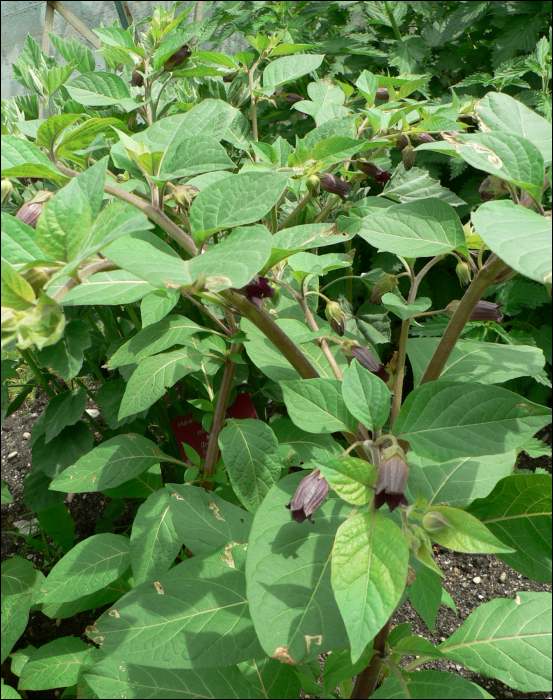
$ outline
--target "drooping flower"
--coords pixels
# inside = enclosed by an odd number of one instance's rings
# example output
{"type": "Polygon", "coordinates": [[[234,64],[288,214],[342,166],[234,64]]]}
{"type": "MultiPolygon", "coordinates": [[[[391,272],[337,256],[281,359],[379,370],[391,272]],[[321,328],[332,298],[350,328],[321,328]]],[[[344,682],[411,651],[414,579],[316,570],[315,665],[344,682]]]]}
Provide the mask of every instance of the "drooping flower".
{"type": "Polygon", "coordinates": [[[325,309],[325,315],[333,330],[340,336],[344,336],[345,326],[345,316],[338,302],[333,301],[329,301],[325,309]]]}
{"type": "Polygon", "coordinates": [[[456,268],[456,273],[459,279],[461,286],[467,286],[471,281],[471,271],[470,267],[467,262],[463,261],[458,261],[456,268]]]}
{"type": "Polygon", "coordinates": [[[144,83],[144,78],[142,74],[138,72],[139,71],[135,68],[132,73],[131,78],[131,83],[130,81],[131,86],[138,87],[142,87],[144,83]]]}
{"type": "Polygon", "coordinates": [[[343,201],[350,192],[350,188],[348,184],[330,173],[324,173],[320,175],[320,181],[322,189],[328,192],[338,195],[343,201]]]}
{"type": "Polygon", "coordinates": [[[376,91],[375,96],[375,100],[389,100],[389,96],[388,91],[386,87],[379,87],[376,91]]]}
{"type": "Polygon", "coordinates": [[[379,184],[383,185],[391,179],[391,175],[386,171],[385,171],[378,165],[376,163],[357,160],[356,163],[356,167],[369,177],[375,180],[379,184]]]}
{"type": "Polygon", "coordinates": [[[509,191],[505,183],[501,178],[494,176],[488,176],[483,180],[478,189],[478,191],[483,201],[487,202],[509,193],[509,191]]]}
{"type": "Polygon", "coordinates": [[[260,308],[262,305],[262,299],[265,297],[273,297],[275,293],[275,289],[269,284],[269,280],[267,278],[256,275],[249,284],[244,287],[244,289],[249,300],[260,308]]]}
{"type": "Polygon", "coordinates": [[[311,516],[322,504],[326,498],[329,490],[329,484],[319,471],[314,471],[300,482],[290,503],[284,506],[291,510],[291,516],[294,521],[301,523],[307,518],[312,524],[314,522],[311,516]]]}
{"type": "Polygon", "coordinates": [[[366,369],[380,378],[386,383],[389,378],[389,373],[380,361],[368,348],[358,345],[353,345],[351,348],[351,355],[366,369]]]}
{"type": "Polygon", "coordinates": [[[35,229],[36,224],[44,205],[54,194],[54,192],[43,190],[39,190],[31,199],[23,204],[15,216],[18,219],[35,229]]]}
{"type": "Polygon", "coordinates": [[[291,105],[295,104],[296,103],[305,99],[300,95],[296,93],[288,93],[284,98],[287,103],[291,105]]]}
{"type": "Polygon", "coordinates": [[[399,504],[408,505],[404,492],[409,476],[409,466],[403,450],[399,445],[394,445],[383,450],[380,464],[378,468],[378,473],[374,505],[377,509],[386,503],[391,513],[399,504]]]}
{"type": "Polygon", "coordinates": [[[429,143],[437,141],[430,134],[422,132],[423,133],[420,133],[416,134],[416,138],[422,143],[429,143]]]}
{"type": "MultiPolygon", "coordinates": [[[[480,300],[477,304],[470,317],[469,317],[471,321],[493,321],[497,323],[502,323],[503,315],[499,308],[505,305],[501,302],[491,302],[484,300],[480,300]]],[[[460,300],[454,300],[446,306],[446,312],[451,318],[454,314],[460,304],[460,300]]]]}
{"type": "Polygon", "coordinates": [[[370,299],[370,303],[381,304],[382,296],[387,293],[392,292],[398,284],[398,280],[396,276],[388,273],[384,273],[375,285],[372,291],[370,299]]]}
{"type": "Polygon", "coordinates": [[[190,57],[192,52],[187,44],[185,44],[176,51],[165,61],[164,66],[164,71],[172,71],[190,57]]]}

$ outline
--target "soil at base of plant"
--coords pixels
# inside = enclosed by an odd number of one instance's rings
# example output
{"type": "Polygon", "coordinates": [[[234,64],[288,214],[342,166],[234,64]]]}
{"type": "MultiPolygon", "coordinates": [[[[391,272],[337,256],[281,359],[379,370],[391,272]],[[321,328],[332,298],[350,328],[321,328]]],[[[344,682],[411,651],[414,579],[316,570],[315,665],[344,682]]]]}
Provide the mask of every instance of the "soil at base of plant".
{"type": "MultiPolygon", "coordinates": [[[[493,556],[462,554],[435,546],[435,560],[445,575],[442,583],[456,603],[458,615],[442,604],[439,611],[434,632],[430,631],[408,601],[394,614],[393,623],[412,622],[412,632],[438,644],[453,633],[477,606],[498,597],[513,597],[519,591],[552,591],[551,583],[538,583],[524,577],[493,556]]],[[[38,569],[44,566],[43,554],[25,546],[24,539],[7,533],[16,529],[19,521],[33,519],[23,500],[23,479],[30,470],[32,462],[29,440],[33,425],[48,404],[49,397],[38,389],[36,400],[29,406],[24,406],[5,420],[2,430],[2,479],[7,483],[14,500],[11,504],[2,505],[2,562],[14,555],[25,557],[33,562],[38,569]]],[[[39,611],[30,613],[29,622],[15,649],[30,646],[39,647],[61,637],[72,635],[90,643],[84,632],[110,605],[103,608],[84,612],[68,619],[52,620],[39,611]]],[[[68,507],[74,521],[76,542],[95,534],[95,526],[111,499],[100,493],[75,494],[68,507]]],[[[495,680],[469,671],[459,664],[445,660],[435,660],[424,665],[420,668],[453,672],[478,684],[495,698],[527,698],[549,700],[552,693],[521,693],[495,680]]],[[[532,458],[522,452],[516,466],[533,470],[538,467],[551,471],[551,457],[532,458]]],[[[132,525],[135,499],[125,499],[126,504],[123,514],[115,523],[116,532],[123,532],[132,525]]],[[[47,699],[60,696],[64,689],[27,692],[28,698],[47,699]]],[[[551,445],[551,425],[536,435],[551,445]]],[[[2,676],[9,685],[18,679],[5,676],[3,667],[2,676]]],[[[88,398],[87,409],[98,409],[93,401],[88,398]]],[[[310,698],[323,697],[306,695],[302,692],[301,697],[310,698]]],[[[402,663],[408,663],[410,658],[405,656],[402,663]]],[[[321,663],[328,654],[320,656],[321,663]]]]}

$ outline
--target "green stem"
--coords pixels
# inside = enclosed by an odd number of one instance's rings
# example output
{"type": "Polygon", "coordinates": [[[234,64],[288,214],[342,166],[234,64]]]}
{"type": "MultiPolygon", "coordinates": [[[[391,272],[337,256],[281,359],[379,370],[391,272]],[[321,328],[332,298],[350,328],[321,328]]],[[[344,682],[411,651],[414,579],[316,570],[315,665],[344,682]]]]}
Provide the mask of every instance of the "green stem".
{"type": "Polygon", "coordinates": [[[18,349],[20,353],[32,371],[35,375],[40,385],[47,394],[52,398],[56,395],[53,389],[49,385],[46,380],[42,372],[34,360],[29,350],[24,350],[18,349]]]}
{"type": "MultiPolygon", "coordinates": [[[[250,96],[251,111],[252,121],[252,133],[253,139],[256,143],[258,140],[258,127],[257,123],[256,102],[256,98],[254,94],[253,73],[257,63],[248,71],[248,76],[250,96]]],[[[256,154],[254,157],[255,162],[259,162],[259,158],[256,154]]]]}
{"type": "Polygon", "coordinates": [[[105,384],[106,381],[96,365],[92,361],[89,356],[87,352],[83,352],[86,361],[95,377],[102,383],[100,384],[105,384]]]}
{"type": "Polygon", "coordinates": [[[131,304],[124,304],[125,308],[129,314],[130,317],[138,332],[139,330],[139,333],[142,329],[142,325],[135,312],[134,309],[131,304]]]}
{"type": "Polygon", "coordinates": [[[173,387],[168,387],[167,392],[172,402],[174,407],[178,410],[180,415],[184,415],[186,412],[182,405],[176,392],[173,387]]]}
{"type": "MultiPolygon", "coordinates": [[[[343,375],[325,339],[321,338],[318,338],[318,343],[329,364],[332,371],[337,380],[343,381],[343,375]]],[[[308,324],[312,331],[318,331],[319,328],[304,296],[299,301],[308,324]]]]}
{"type": "Polygon", "coordinates": [[[405,369],[406,349],[411,319],[408,318],[402,322],[401,332],[400,336],[398,352],[398,358],[394,386],[394,393],[391,411],[390,422],[390,426],[392,427],[401,407],[405,369]]]}
{"type": "MultiPolygon", "coordinates": [[[[352,305],[353,293],[353,267],[351,266],[346,269],[346,298],[349,304],[352,305]]],[[[345,242],[345,252],[349,254],[352,248],[352,244],[351,240],[345,242]]]]}
{"type": "Polygon", "coordinates": [[[312,193],[308,192],[305,197],[301,200],[294,210],[290,213],[278,228],[279,231],[283,229],[288,227],[297,214],[301,212],[304,207],[305,207],[312,197],[312,193]]]}
{"type": "Polygon", "coordinates": [[[398,41],[403,41],[402,37],[393,14],[393,10],[391,2],[388,0],[385,1],[386,12],[390,21],[395,36],[398,41]]]}
{"type": "Polygon", "coordinates": [[[493,254],[474,278],[464,295],[458,307],[450,321],[431,359],[421,380],[421,384],[438,379],[454,347],[477,304],[486,290],[493,284],[496,277],[506,266],[503,261],[493,254]]]}
{"type": "Polygon", "coordinates": [[[318,216],[314,218],[313,223],[319,223],[325,219],[336,203],[340,201],[340,196],[336,195],[331,198],[327,204],[321,211],[318,216]]]}

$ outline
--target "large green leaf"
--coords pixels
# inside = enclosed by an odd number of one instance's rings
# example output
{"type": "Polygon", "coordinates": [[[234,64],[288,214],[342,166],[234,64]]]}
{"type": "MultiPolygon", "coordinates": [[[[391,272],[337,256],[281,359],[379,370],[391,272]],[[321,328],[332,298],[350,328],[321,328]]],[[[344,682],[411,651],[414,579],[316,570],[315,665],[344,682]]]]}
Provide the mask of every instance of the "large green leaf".
{"type": "Polygon", "coordinates": [[[342,393],[346,406],[355,418],[364,423],[366,427],[373,431],[380,430],[386,421],[390,410],[390,393],[384,382],[375,375],[364,368],[354,359],[344,374],[344,379],[342,385],[342,393]]]}
{"type": "Polygon", "coordinates": [[[116,579],[126,570],[130,563],[129,542],[128,538],[110,533],[104,533],[91,536],[75,545],[51,570],[41,587],[38,601],[45,603],[75,601],[84,594],[89,594],[99,590],[116,579]]]}
{"type": "Polygon", "coordinates": [[[551,282],[552,260],[551,225],[551,217],[543,217],[534,212],[507,200],[484,203],[471,216],[475,230],[493,252],[519,273],[539,282],[551,282]]]}
{"type": "Polygon", "coordinates": [[[418,567],[415,580],[408,588],[408,593],[410,601],[417,612],[422,618],[433,635],[434,632],[437,614],[442,600],[442,587],[441,578],[438,572],[416,561],[418,567]]]}
{"type": "Polygon", "coordinates": [[[373,494],[371,487],[377,482],[377,471],[368,461],[351,457],[347,457],[314,461],[314,463],[337,494],[347,502],[356,505],[364,505],[369,501],[373,494]]]}
{"type": "Polygon", "coordinates": [[[460,219],[452,207],[441,199],[429,198],[405,204],[394,205],[371,213],[360,221],[357,234],[378,249],[407,257],[427,257],[445,253],[453,249],[465,246],[465,239],[460,219]]]}
{"type": "Polygon", "coordinates": [[[296,110],[312,116],[318,126],[339,118],[347,117],[349,114],[349,109],[344,106],[345,98],[345,94],[341,87],[335,83],[332,79],[325,78],[308,84],[307,90],[310,100],[303,100],[295,103],[293,107],[296,110]]]}
{"type": "Polygon", "coordinates": [[[250,617],[246,595],[246,580],[243,572],[244,544],[231,543],[224,548],[206,555],[198,555],[179,564],[154,580],[147,581],[136,587],[117,602],[113,610],[106,611],[97,621],[89,636],[102,644],[103,651],[125,659],[125,663],[135,663],[169,669],[226,667],[263,654],[250,617]]]}
{"type": "Polygon", "coordinates": [[[339,232],[335,226],[330,226],[324,222],[317,224],[305,224],[284,229],[274,234],[272,241],[273,247],[290,251],[295,251],[316,248],[343,242],[349,240],[352,236],[339,232]]]}
{"type": "Polygon", "coordinates": [[[279,453],[277,440],[270,426],[260,420],[250,419],[228,419],[218,439],[222,455],[231,484],[236,494],[245,507],[252,512],[256,512],[270,488],[279,480],[282,464],[279,453]]]}
{"type": "Polygon", "coordinates": [[[438,647],[444,655],[478,673],[496,678],[511,687],[523,692],[547,692],[551,686],[551,594],[520,591],[514,599],[496,599],[481,605],[469,616],[458,630],[438,647]]]}
{"type": "Polygon", "coordinates": [[[186,344],[187,338],[204,329],[193,321],[179,314],[165,316],[163,320],[148,326],[134,336],[123,345],[112,355],[107,364],[108,367],[113,368],[123,365],[135,363],[145,358],[168,349],[174,345],[186,344]]]}
{"type": "Polygon", "coordinates": [[[20,265],[44,259],[44,254],[36,242],[36,235],[35,230],[6,212],[1,212],[1,237],[2,259],[6,260],[18,270],[20,265]]]}
{"type": "Polygon", "coordinates": [[[459,134],[454,137],[454,144],[459,155],[472,166],[521,187],[539,200],[544,182],[545,171],[544,160],[538,148],[529,140],[521,136],[499,132],[488,131],[483,133],[459,134]]]}
{"type": "Polygon", "coordinates": [[[119,421],[126,416],[137,413],[149,407],[165,393],[167,387],[172,387],[178,381],[188,374],[201,369],[202,352],[189,347],[182,347],[177,350],[152,356],[142,360],[129,379],[121,405],[118,417],[119,421]]]}
{"type": "Polygon", "coordinates": [[[485,97],[476,103],[475,110],[478,116],[487,127],[493,131],[502,131],[521,136],[533,143],[539,150],[544,160],[546,166],[551,164],[552,139],[551,132],[551,126],[548,121],[519,101],[505,93],[488,92],[485,97]]]}
{"type": "Polygon", "coordinates": [[[479,519],[504,543],[516,549],[515,554],[499,554],[500,558],[513,568],[534,581],[551,581],[551,532],[552,514],[551,491],[551,476],[544,474],[513,474],[500,481],[486,498],[481,498],[471,503],[468,510],[479,519]]]}
{"type": "Polygon", "coordinates": [[[353,155],[365,147],[365,141],[353,139],[345,136],[334,136],[318,142],[309,152],[309,157],[319,162],[319,168],[327,164],[336,163],[353,155]]]}
{"type": "Polygon", "coordinates": [[[44,421],[42,425],[44,429],[45,441],[48,442],[58,435],[66,426],[74,425],[80,417],[85,409],[87,399],[87,395],[84,389],[79,389],[75,391],[68,391],[58,394],[52,398],[47,407],[44,416],[44,421]]]}
{"type": "Polygon", "coordinates": [[[1,661],[3,663],[12,649],[27,627],[31,605],[33,601],[31,592],[23,595],[17,595],[9,596],[2,601],[2,621],[1,625],[2,641],[2,646],[1,661]]]}
{"type": "Polygon", "coordinates": [[[94,449],[83,456],[72,466],[66,469],[52,481],[50,488],[55,491],[80,492],[102,491],[106,488],[112,488],[127,481],[152,466],[157,465],[164,459],[164,455],[155,443],[139,435],[130,433],[119,435],[104,442],[94,449]]]}
{"type": "Polygon", "coordinates": [[[65,87],[73,99],[80,104],[93,107],[120,105],[127,111],[141,106],[131,98],[128,86],[120,76],[110,73],[98,71],[81,75],[67,83],[65,87]]]}
{"type": "Polygon", "coordinates": [[[342,524],[337,531],[332,557],[332,587],[346,627],[351,646],[351,657],[354,664],[391,614],[399,601],[405,587],[409,554],[406,541],[399,527],[392,521],[382,516],[378,510],[372,508],[357,513],[342,524]]]}
{"type": "Polygon", "coordinates": [[[205,189],[195,198],[190,211],[190,222],[198,244],[211,234],[225,228],[230,228],[255,222],[265,216],[283,193],[288,177],[288,173],[264,172],[255,171],[243,173],[212,184],[205,189]]]}
{"type": "Polygon", "coordinates": [[[1,140],[1,177],[34,177],[58,180],[66,180],[67,178],[59,172],[44,153],[35,145],[24,139],[9,135],[2,135],[1,140]]]}
{"type": "Polygon", "coordinates": [[[264,68],[263,77],[263,84],[264,88],[269,89],[285,84],[314,71],[320,66],[324,58],[324,55],[315,55],[307,54],[305,55],[297,55],[285,57],[272,62],[264,68]]]}
{"type": "Polygon", "coordinates": [[[63,336],[56,344],[48,346],[37,352],[38,363],[43,367],[50,367],[61,375],[67,381],[74,378],[81,369],[84,357],[84,352],[92,343],[90,336],[90,327],[83,319],[75,319],[66,325],[63,336]]]}
{"type": "Polygon", "coordinates": [[[527,401],[520,396],[503,388],[473,383],[460,383],[448,381],[435,381],[419,386],[406,399],[394,425],[393,434],[408,441],[415,452],[421,456],[445,461],[460,456],[477,456],[502,453],[521,446],[541,428],[550,422],[550,410],[544,406],[527,401]]]}
{"type": "Polygon", "coordinates": [[[169,145],[161,163],[159,177],[162,181],[195,175],[202,173],[227,169],[232,169],[236,166],[228,156],[224,147],[212,136],[202,134],[187,138],[179,141],[175,140],[169,145]]]}
{"type": "MultiPolygon", "coordinates": [[[[124,270],[113,270],[115,271],[98,273],[85,280],[82,284],[75,287],[61,299],[62,305],[67,306],[94,305],[94,304],[115,305],[137,302],[155,289],[153,285],[124,270]]],[[[49,288],[49,292],[52,296],[70,278],[62,278],[49,288]]]]}
{"type": "Polygon", "coordinates": [[[121,663],[117,656],[103,656],[81,676],[97,697],[110,697],[114,695],[137,700],[159,696],[191,698],[228,698],[229,700],[258,697],[255,690],[242,675],[236,666],[227,666],[223,668],[213,668],[207,673],[201,669],[197,671],[178,668],[156,668],[146,662],[142,665],[133,663],[121,663]]]}
{"type": "Polygon", "coordinates": [[[218,548],[231,542],[246,543],[249,533],[254,517],[247,511],[221,498],[213,492],[208,493],[200,487],[180,484],[166,484],[166,489],[172,495],[171,507],[174,526],[182,541],[195,555],[209,553],[218,548]]]}
{"type": "Polygon", "coordinates": [[[301,430],[289,418],[281,418],[271,423],[271,427],[278,441],[281,458],[293,466],[300,466],[301,461],[306,467],[311,460],[337,457],[343,450],[340,444],[335,441],[330,435],[314,435],[301,430]]]}
{"type": "Polygon", "coordinates": [[[85,658],[89,655],[89,646],[80,639],[72,636],[66,636],[54,640],[35,649],[31,657],[23,667],[18,684],[18,690],[43,690],[71,686],[76,683],[85,658]]]}
{"type": "Polygon", "coordinates": [[[452,460],[444,461],[419,457],[412,452],[407,456],[411,467],[405,494],[410,502],[415,500],[420,490],[430,505],[446,503],[454,507],[465,507],[477,498],[483,498],[490,493],[498,481],[512,473],[516,460],[516,450],[507,453],[477,457],[459,457],[452,460]]]}
{"type": "Polygon", "coordinates": [[[240,671],[252,685],[257,693],[256,697],[267,698],[273,698],[280,700],[288,698],[293,699],[300,697],[301,685],[296,669],[288,664],[284,664],[277,660],[266,657],[258,659],[252,659],[239,664],[240,671]]]}
{"type": "MultiPolygon", "coordinates": [[[[517,345],[504,345],[473,340],[458,340],[450,355],[440,376],[440,380],[479,382],[485,384],[498,384],[517,377],[538,374],[543,368],[545,359],[541,350],[533,346],[517,345]]],[[[413,369],[415,384],[419,383],[439,342],[439,338],[410,338],[407,343],[407,353],[413,369]]]]}
{"type": "Polygon", "coordinates": [[[382,195],[403,203],[407,203],[412,201],[429,198],[436,198],[441,199],[453,206],[460,206],[466,203],[460,198],[448,189],[442,186],[438,181],[431,177],[427,170],[421,168],[413,167],[406,171],[401,163],[394,173],[393,178],[385,185],[382,195]]]}
{"type": "Polygon", "coordinates": [[[357,422],[348,410],[341,393],[341,382],[334,379],[317,378],[311,379],[288,381],[281,382],[284,399],[289,416],[298,427],[312,433],[329,433],[339,431],[344,431],[355,434],[357,422]]]}
{"type": "Polygon", "coordinates": [[[402,700],[409,697],[415,700],[478,700],[482,698],[494,698],[490,694],[477,684],[452,673],[428,670],[422,670],[408,676],[405,680],[409,695],[407,696],[399,680],[394,674],[390,674],[386,680],[370,697],[380,700],[402,700]]]}
{"type": "Polygon", "coordinates": [[[326,650],[344,648],[347,644],[347,635],[330,585],[330,561],[336,530],[351,510],[350,506],[331,493],[326,502],[314,513],[314,524],[307,521],[300,524],[291,520],[290,513],[286,508],[304,474],[289,474],[274,486],[264,500],[255,516],[248,544],[246,574],[248,599],[252,618],[264,652],[283,662],[302,663],[306,658],[313,658],[326,650]]]}

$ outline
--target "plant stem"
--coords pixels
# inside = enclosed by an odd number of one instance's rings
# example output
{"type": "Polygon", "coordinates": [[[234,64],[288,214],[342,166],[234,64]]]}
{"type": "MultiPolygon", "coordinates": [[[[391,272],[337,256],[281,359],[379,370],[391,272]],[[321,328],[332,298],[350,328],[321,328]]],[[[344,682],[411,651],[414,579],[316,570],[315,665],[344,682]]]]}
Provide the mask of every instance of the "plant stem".
{"type": "Polygon", "coordinates": [[[393,14],[393,10],[391,2],[388,0],[385,1],[386,12],[390,21],[395,36],[398,41],[403,41],[402,37],[393,14]]]}
{"type": "Polygon", "coordinates": [[[290,213],[278,228],[279,231],[283,229],[288,227],[290,223],[296,216],[307,204],[312,197],[312,193],[308,192],[305,197],[301,200],[294,210],[290,213]]]}
{"type": "Polygon", "coordinates": [[[197,307],[201,312],[207,316],[217,324],[223,330],[226,335],[230,337],[232,334],[228,327],[210,311],[207,307],[190,295],[185,292],[181,292],[181,296],[187,299],[197,307]]]}
{"type": "MultiPolygon", "coordinates": [[[[341,381],[343,380],[343,375],[325,339],[319,337],[317,341],[331,368],[336,378],[341,381]]],[[[308,324],[312,331],[318,331],[319,328],[312,313],[307,304],[305,296],[298,299],[308,324]]]]}
{"type": "MultiPolygon", "coordinates": [[[[218,450],[218,439],[225,416],[236,370],[237,364],[229,359],[225,367],[221,385],[217,398],[205,459],[203,467],[203,475],[204,479],[214,476],[218,450]]],[[[240,353],[244,347],[241,343],[231,344],[231,353],[235,352],[240,353]]]]}
{"type": "Polygon", "coordinates": [[[130,317],[134,325],[139,333],[142,329],[142,325],[135,312],[131,304],[124,304],[125,308],[129,314],[130,317]]]}
{"type": "Polygon", "coordinates": [[[335,196],[331,198],[327,204],[321,211],[319,215],[314,218],[313,223],[318,223],[325,219],[326,217],[335,205],[340,199],[339,195],[335,195],[335,196]]]}
{"type": "Polygon", "coordinates": [[[505,267],[505,263],[493,254],[475,277],[465,293],[458,307],[450,321],[431,359],[421,380],[420,384],[438,379],[454,347],[477,304],[486,290],[493,284],[496,277],[505,267]]]}
{"type": "Polygon", "coordinates": [[[402,322],[398,351],[398,357],[396,373],[394,385],[394,393],[390,418],[390,429],[391,429],[401,407],[405,369],[406,349],[411,319],[407,319],[402,322]]]}
{"type": "MultiPolygon", "coordinates": [[[[252,122],[252,133],[253,139],[256,143],[258,140],[258,127],[257,123],[256,102],[256,98],[254,94],[253,72],[257,64],[257,62],[252,68],[248,70],[249,89],[250,95],[251,112],[252,122]]],[[[254,155],[255,162],[259,162],[259,156],[254,155]]]]}
{"type": "Polygon", "coordinates": [[[219,293],[221,297],[232,304],[247,318],[258,327],[286,358],[303,379],[316,378],[320,376],[300,349],[266,312],[258,307],[244,296],[232,290],[228,289],[219,293]]]}
{"type": "Polygon", "coordinates": [[[376,635],[373,642],[373,647],[376,652],[372,657],[369,664],[357,677],[356,682],[351,697],[353,699],[362,699],[370,697],[376,688],[382,665],[382,657],[385,652],[386,641],[390,632],[391,622],[391,617],[376,635]]]}
{"type": "Polygon", "coordinates": [[[34,360],[29,350],[22,350],[17,348],[29,367],[35,375],[40,385],[47,394],[52,398],[56,395],[53,389],[49,385],[46,380],[42,372],[34,360]]]}
{"type": "Polygon", "coordinates": [[[57,291],[52,297],[54,300],[59,302],[68,292],[80,283],[81,283],[90,276],[96,273],[118,269],[118,266],[108,260],[103,260],[103,261],[89,265],[77,273],[80,281],[72,277],[61,287],[57,291]]]}

